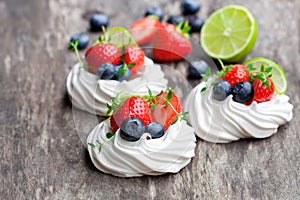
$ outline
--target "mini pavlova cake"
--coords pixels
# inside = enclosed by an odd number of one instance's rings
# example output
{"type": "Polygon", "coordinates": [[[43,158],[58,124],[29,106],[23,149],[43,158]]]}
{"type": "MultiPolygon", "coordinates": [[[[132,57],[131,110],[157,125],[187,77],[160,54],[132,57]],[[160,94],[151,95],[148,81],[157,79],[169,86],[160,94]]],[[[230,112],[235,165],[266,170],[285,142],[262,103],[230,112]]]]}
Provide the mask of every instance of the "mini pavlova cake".
{"type": "MultiPolygon", "coordinates": [[[[164,77],[164,73],[159,65],[153,63],[153,61],[145,56],[144,52],[134,41],[128,32],[124,28],[114,27],[109,30],[99,37],[99,40],[85,52],[85,57],[84,61],[81,61],[77,50],[76,52],[79,62],[73,66],[69,73],[66,81],[67,91],[71,100],[73,105],[78,108],[99,115],[105,115],[106,109],[106,105],[111,102],[111,98],[124,91],[129,92],[136,91],[136,88],[146,85],[150,85],[150,89],[156,94],[167,87],[167,81],[164,77]]],[[[147,89],[143,91],[139,90],[142,94],[147,94],[147,89]]],[[[72,44],[75,50],[76,50],[76,44],[72,44]]]]}
{"type": "Polygon", "coordinates": [[[176,173],[188,164],[193,156],[195,155],[194,151],[196,144],[196,139],[194,133],[194,129],[186,124],[185,117],[186,113],[182,113],[182,105],[181,100],[177,97],[173,91],[169,89],[154,95],[150,89],[148,89],[148,95],[140,96],[134,94],[126,97],[115,97],[107,112],[110,117],[106,120],[102,122],[91,131],[87,139],[88,149],[91,159],[95,166],[102,172],[121,177],[133,177],[147,175],[160,175],[166,173],[176,173]]]}
{"type": "Polygon", "coordinates": [[[217,143],[226,143],[244,138],[266,138],[277,132],[278,127],[286,123],[292,119],[293,115],[293,105],[289,103],[289,97],[284,94],[287,87],[286,79],[282,68],[275,63],[265,58],[256,58],[245,62],[244,65],[233,65],[225,67],[216,76],[208,77],[209,73],[206,74],[205,80],[193,89],[188,96],[185,102],[184,108],[189,111],[188,120],[195,129],[197,136],[207,141],[217,143]]]}

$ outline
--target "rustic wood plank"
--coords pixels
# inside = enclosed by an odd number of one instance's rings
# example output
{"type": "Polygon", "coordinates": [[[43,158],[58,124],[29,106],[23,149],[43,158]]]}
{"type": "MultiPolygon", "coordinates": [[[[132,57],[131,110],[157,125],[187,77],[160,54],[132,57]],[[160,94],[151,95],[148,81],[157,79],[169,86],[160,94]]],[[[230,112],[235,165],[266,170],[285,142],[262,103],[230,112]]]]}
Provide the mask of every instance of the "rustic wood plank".
{"type": "MultiPolygon", "coordinates": [[[[162,5],[167,14],[178,14],[180,2],[176,0],[168,1],[161,0],[157,1],[78,1],[50,0],[46,1],[32,0],[24,2],[20,0],[5,0],[0,2],[0,32],[1,38],[0,67],[0,149],[1,153],[0,158],[0,199],[172,199],[298,199],[300,195],[299,189],[300,177],[299,126],[300,122],[299,111],[300,64],[300,34],[299,1],[291,0],[283,2],[279,0],[251,1],[224,0],[202,1],[203,8],[199,14],[205,18],[216,9],[226,5],[235,3],[242,4],[249,8],[257,18],[259,29],[258,42],[249,57],[265,56],[276,61],[285,68],[289,83],[288,93],[294,106],[294,119],[279,129],[278,133],[270,138],[262,140],[245,140],[224,145],[208,143],[198,139],[195,157],[189,165],[177,174],[169,174],[157,177],[128,178],[124,179],[104,174],[94,168],[76,130],[76,126],[73,121],[72,108],[66,95],[65,80],[71,65],[76,61],[75,56],[67,50],[67,42],[73,33],[89,30],[86,15],[97,10],[103,11],[111,17],[111,26],[120,25],[127,27],[136,19],[141,17],[146,7],[152,5],[162,5]]],[[[178,64],[175,68],[185,74],[183,64],[178,64]]],[[[90,33],[94,39],[98,36],[90,33]]]]}

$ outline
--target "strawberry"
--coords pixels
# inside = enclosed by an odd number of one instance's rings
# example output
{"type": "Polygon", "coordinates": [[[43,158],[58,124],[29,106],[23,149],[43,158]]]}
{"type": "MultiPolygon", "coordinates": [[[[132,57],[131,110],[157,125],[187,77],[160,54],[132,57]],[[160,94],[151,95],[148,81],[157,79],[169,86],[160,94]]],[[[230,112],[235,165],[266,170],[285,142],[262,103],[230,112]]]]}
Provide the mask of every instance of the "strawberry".
{"type": "Polygon", "coordinates": [[[115,65],[119,64],[121,60],[121,53],[119,48],[112,44],[101,44],[101,43],[87,49],[86,54],[85,53],[86,59],[85,57],[90,72],[96,74],[97,69],[101,64],[109,62],[115,65]]]}
{"type": "Polygon", "coordinates": [[[176,26],[172,24],[166,23],[162,25],[162,29],[159,30],[156,35],[153,42],[153,58],[157,61],[166,62],[177,61],[182,59],[190,53],[192,49],[192,45],[189,39],[188,30],[189,32],[190,28],[187,23],[183,22],[181,22],[176,26]]]}
{"type": "Polygon", "coordinates": [[[124,60],[127,65],[129,64],[133,64],[133,66],[129,68],[131,69],[132,74],[136,74],[141,68],[144,64],[144,55],[145,57],[144,51],[139,47],[134,45],[130,45],[126,47],[125,51],[124,60]]]}
{"type": "Polygon", "coordinates": [[[246,66],[238,64],[237,65],[233,65],[230,69],[227,69],[225,73],[226,73],[225,76],[222,77],[222,80],[224,80],[228,81],[231,85],[231,87],[234,87],[235,84],[239,82],[248,81],[249,83],[250,77],[250,73],[246,68],[246,66]]]}
{"type": "Polygon", "coordinates": [[[152,41],[156,33],[158,27],[159,28],[161,26],[160,22],[158,18],[154,16],[150,16],[143,18],[136,21],[134,23],[130,28],[130,32],[134,39],[138,44],[144,44],[148,43],[152,41]]]}
{"type": "Polygon", "coordinates": [[[154,110],[152,114],[153,121],[161,123],[164,127],[164,130],[167,130],[170,125],[178,118],[182,110],[182,103],[180,99],[176,96],[172,90],[165,90],[167,91],[163,91],[157,95],[155,99],[155,100],[151,102],[154,103],[154,110]]]}
{"type": "Polygon", "coordinates": [[[254,96],[252,100],[258,102],[258,103],[268,101],[271,99],[274,92],[274,85],[270,78],[266,78],[267,81],[265,83],[261,80],[257,78],[256,77],[253,81],[252,85],[254,89],[254,96]]]}
{"type": "Polygon", "coordinates": [[[110,125],[113,132],[116,132],[119,128],[120,124],[127,118],[132,117],[140,119],[141,121],[145,126],[152,121],[151,111],[150,107],[147,102],[143,98],[135,96],[134,96],[125,100],[124,102],[117,111],[113,113],[110,119],[110,125]]]}

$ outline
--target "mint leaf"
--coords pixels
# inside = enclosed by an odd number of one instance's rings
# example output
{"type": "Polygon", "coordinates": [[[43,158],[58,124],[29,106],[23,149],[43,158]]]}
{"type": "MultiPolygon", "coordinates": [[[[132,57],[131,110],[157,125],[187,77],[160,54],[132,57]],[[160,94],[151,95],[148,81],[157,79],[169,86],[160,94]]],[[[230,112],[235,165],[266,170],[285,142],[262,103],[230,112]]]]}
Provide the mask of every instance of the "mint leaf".
{"type": "Polygon", "coordinates": [[[96,146],[96,145],[92,143],[89,143],[87,144],[93,148],[97,147],[96,146]]]}

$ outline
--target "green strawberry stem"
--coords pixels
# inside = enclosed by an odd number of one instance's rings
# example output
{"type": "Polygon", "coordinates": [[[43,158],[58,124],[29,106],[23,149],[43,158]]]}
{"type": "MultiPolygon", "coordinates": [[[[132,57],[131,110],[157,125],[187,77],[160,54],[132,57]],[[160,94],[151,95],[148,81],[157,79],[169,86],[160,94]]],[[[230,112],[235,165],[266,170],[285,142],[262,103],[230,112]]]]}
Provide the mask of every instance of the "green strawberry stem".
{"type": "Polygon", "coordinates": [[[176,27],[176,31],[180,33],[186,37],[186,38],[190,38],[190,36],[189,32],[191,28],[188,23],[187,21],[181,21],[181,23],[180,21],[176,27]]]}

